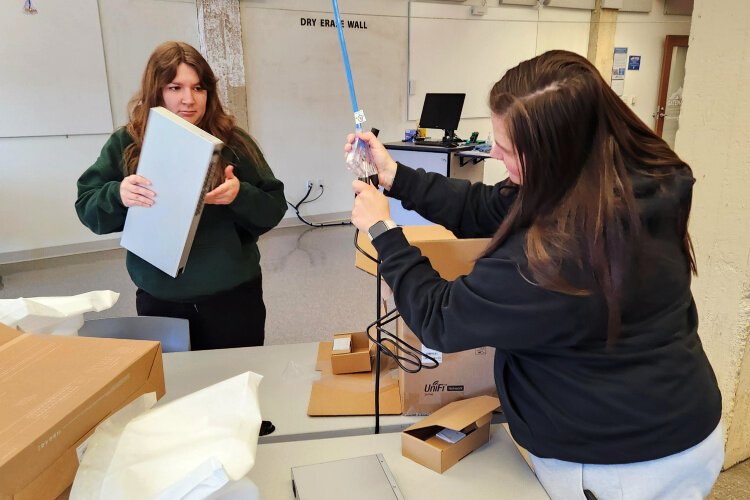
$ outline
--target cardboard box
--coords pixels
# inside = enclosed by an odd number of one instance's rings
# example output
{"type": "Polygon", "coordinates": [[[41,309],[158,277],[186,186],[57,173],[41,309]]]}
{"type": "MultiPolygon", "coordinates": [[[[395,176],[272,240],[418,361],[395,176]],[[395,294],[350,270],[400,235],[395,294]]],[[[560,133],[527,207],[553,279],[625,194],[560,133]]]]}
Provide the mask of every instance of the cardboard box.
{"type": "Polygon", "coordinates": [[[334,345],[337,338],[344,338],[348,337],[350,340],[350,348],[349,352],[340,353],[332,352],[331,357],[331,366],[333,374],[343,374],[365,372],[371,371],[372,367],[372,358],[374,355],[374,344],[371,343],[365,332],[340,333],[334,335],[334,345]]]}
{"type": "MultiPolygon", "coordinates": [[[[421,253],[429,259],[434,269],[446,280],[453,280],[462,275],[469,274],[473,268],[475,261],[488,245],[491,239],[485,238],[457,239],[454,234],[441,226],[434,225],[430,226],[403,226],[402,230],[410,244],[420,249],[421,253]]],[[[372,275],[376,275],[376,264],[360,252],[355,249],[355,266],[372,275]]],[[[359,247],[372,256],[377,258],[377,253],[370,240],[364,233],[360,232],[357,240],[359,247]]]]}
{"type": "MultiPolygon", "coordinates": [[[[416,373],[399,372],[399,383],[402,400],[402,414],[407,415],[427,415],[453,401],[481,395],[496,396],[494,377],[494,348],[483,348],[455,353],[441,353],[425,347],[403,321],[400,317],[396,323],[397,336],[418,350],[436,357],[441,365],[433,369],[423,369],[416,373]]],[[[489,243],[489,239],[458,239],[443,226],[404,226],[403,231],[410,243],[420,249],[421,253],[429,259],[433,267],[444,279],[451,280],[471,272],[475,261],[489,243]]],[[[357,251],[355,265],[366,272],[376,275],[375,263],[357,251]]],[[[360,232],[358,240],[359,246],[372,255],[377,255],[369,239],[360,232]]],[[[423,357],[423,364],[430,364],[429,360],[423,357]]]]}
{"type": "MultiPolygon", "coordinates": [[[[400,338],[417,349],[438,360],[440,366],[430,369],[424,368],[415,373],[399,372],[399,384],[402,401],[402,415],[428,415],[452,402],[483,395],[490,396],[497,396],[494,375],[494,362],[495,348],[485,347],[453,353],[443,353],[425,347],[403,321],[400,317],[397,321],[397,331],[400,338]]],[[[422,355],[422,363],[428,365],[432,363],[422,355]]]]}
{"type": "Polygon", "coordinates": [[[165,392],[161,350],[159,342],[25,334],[0,324],[0,445],[0,499],[20,500],[58,497],[72,482],[79,464],[78,450],[99,423],[141,394],[155,392],[160,398],[165,392]]]}
{"type": "MultiPolygon", "coordinates": [[[[319,347],[316,365],[316,370],[321,372],[320,379],[313,381],[307,412],[309,416],[374,415],[374,383],[375,371],[368,372],[337,375],[333,374],[331,364],[332,342],[319,342],[319,347]]],[[[387,359],[381,358],[380,401],[380,415],[397,415],[401,413],[401,400],[399,386],[398,374],[387,359]]]]}
{"type": "Polygon", "coordinates": [[[474,450],[488,442],[492,413],[500,404],[497,398],[481,396],[451,403],[419,422],[402,431],[402,455],[439,473],[443,472],[474,450]],[[462,432],[466,436],[454,443],[441,439],[436,435],[445,428],[462,432]]]}

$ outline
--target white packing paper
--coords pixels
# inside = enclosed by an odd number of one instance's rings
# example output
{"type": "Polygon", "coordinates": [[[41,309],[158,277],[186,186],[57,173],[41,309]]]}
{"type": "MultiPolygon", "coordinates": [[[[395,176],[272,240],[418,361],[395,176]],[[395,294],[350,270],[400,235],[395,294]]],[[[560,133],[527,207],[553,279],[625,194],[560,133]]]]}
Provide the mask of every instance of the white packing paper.
{"type": "Polygon", "coordinates": [[[153,393],[142,396],[104,421],[87,441],[87,447],[74,481],[70,496],[71,500],[91,499],[122,500],[128,499],[191,500],[207,497],[232,481],[243,479],[254,465],[261,418],[257,394],[261,376],[251,372],[246,372],[156,408],[152,408],[156,401],[153,393]]]}
{"type": "Polygon", "coordinates": [[[77,335],[78,331],[84,322],[83,314],[89,312],[99,312],[110,308],[118,301],[119,293],[107,290],[105,291],[94,291],[73,296],[55,297],[43,297],[8,299],[0,299],[0,323],[16,328],[23,332],[52,334],[57,335],[77,335]]]}

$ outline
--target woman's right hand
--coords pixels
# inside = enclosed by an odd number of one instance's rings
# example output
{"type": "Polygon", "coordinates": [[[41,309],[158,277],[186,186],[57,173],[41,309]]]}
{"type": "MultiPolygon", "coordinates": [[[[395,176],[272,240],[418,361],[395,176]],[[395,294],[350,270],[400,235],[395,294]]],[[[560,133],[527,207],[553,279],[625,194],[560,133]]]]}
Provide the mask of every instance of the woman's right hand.
{"type": "Polygon", "coordinates": [[[156,193],[145,187],[150,186],[151,182],[146,178],[136,174],[125,177],[121,183],[119,192],[122,204],[126,207],[138,206],[149,207],[153,205],[156,193]]]}
{"type": "MultiPolygon", "coordinates": [[[[378,172],[378,179],[380,186],[387,190],[391,189],[397,168],[397,164],[391,157],[384,146],[375,136],[372,132],[366,132],[364,133],[358,133],[356,136],[367,143],[370,153],[372,159],[378,172]]],[[[344,147],[345,158],[352,149],[355,138],[355,134],[349,134],[347,137],[347,142],[344,147]]]]}

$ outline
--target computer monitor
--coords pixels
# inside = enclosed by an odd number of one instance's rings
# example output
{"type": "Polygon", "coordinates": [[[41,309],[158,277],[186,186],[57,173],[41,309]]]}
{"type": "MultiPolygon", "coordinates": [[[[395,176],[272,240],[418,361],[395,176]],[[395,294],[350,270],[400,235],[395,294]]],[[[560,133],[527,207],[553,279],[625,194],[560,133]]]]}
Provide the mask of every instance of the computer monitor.
{"type": "Polygon", "coordinates": [[[466,93],[426,93],[419,124],[420,128],[444,129],[444,134],[443,141],[448,142],[455,138],[455,131],[458,127],[465,98],[466,93]]]}

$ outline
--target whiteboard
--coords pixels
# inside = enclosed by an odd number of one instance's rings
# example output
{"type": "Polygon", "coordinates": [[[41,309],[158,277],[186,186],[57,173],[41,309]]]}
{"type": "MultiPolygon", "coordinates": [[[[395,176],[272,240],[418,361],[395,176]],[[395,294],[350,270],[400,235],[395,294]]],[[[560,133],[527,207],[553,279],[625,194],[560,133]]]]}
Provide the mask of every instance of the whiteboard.
{"type": "Polygon", "coordinates": [[[571,50],[585,56],[588,44],[590,12],[567,9],[542,9],[514,6],[490,8],[485,16],[471,16],[471,6],[424,3],[411,3],[409,18],[409,57],[408,70],[412,91],[408,99],[407,115],[409,120],[419,120],[425,94],[429,92],[467,93],[461,119],[489,117],[488,96],[492,86],[507,70],[523,61],[552,48],[571,50]]]}
{"type": "Polygon", "coordinates": [[[23,1],[5,2],[0,20],[0,108],[0,137],[18,137],[109,133],[113,130],[97,0],[67,0],[61,1],[35,3],[39,14],[30,15],[23,12],[23,1]]]}

